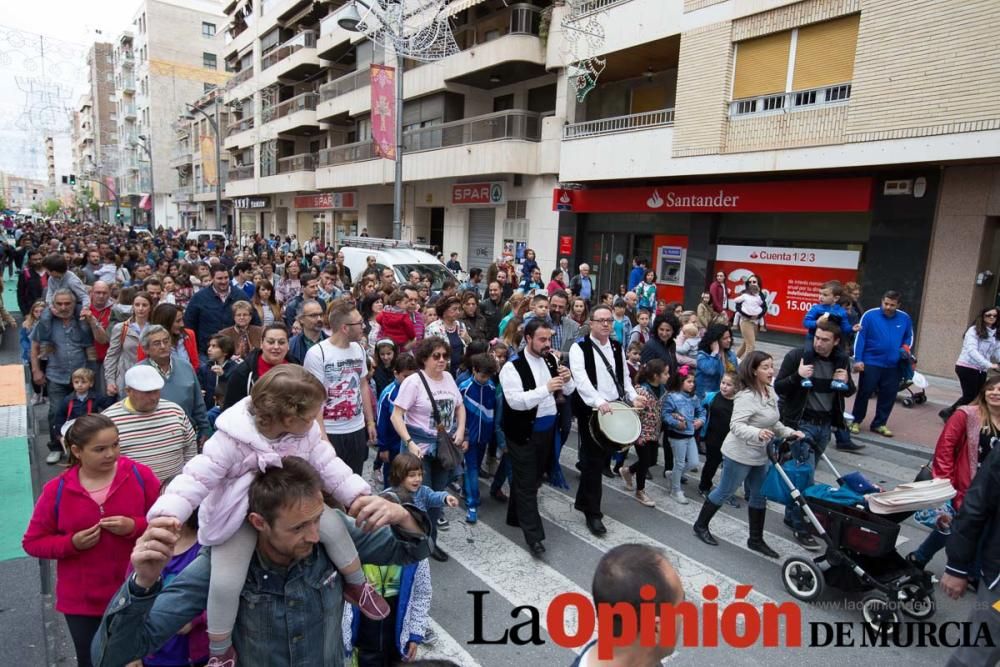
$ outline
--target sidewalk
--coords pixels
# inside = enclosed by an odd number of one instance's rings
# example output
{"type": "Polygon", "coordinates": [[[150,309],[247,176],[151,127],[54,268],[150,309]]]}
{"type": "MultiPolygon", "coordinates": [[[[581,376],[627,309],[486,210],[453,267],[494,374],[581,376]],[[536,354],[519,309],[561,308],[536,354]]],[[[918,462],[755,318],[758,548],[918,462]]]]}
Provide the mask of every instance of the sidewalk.
{"type": "MultiPolygon", "coordinates": [[[[887,424],[894,434],[894,438],[884,438],[871,432],[868,427],[875,410],[875,399],[871,398],[865,424],[862,425],[861,433],[853,438],[868,444],[888,445],[895,444],[910,449],[925,449],[930,456],[944,425],[937,413],[943,408],[951,405],[961,394],[959,384],[956,378],[944,378],[924,374],[929,384],[926,390],[927,402],[907,408],[903,406],[898,397],[887,424]]],[[[793,347],[757,340],[756,349],[767,352],[775,358],[775,366],[778,367],[785,355],[793,347]]],[[[854,397],[847,400],[847,410],[853,409],[854,397]]]]}

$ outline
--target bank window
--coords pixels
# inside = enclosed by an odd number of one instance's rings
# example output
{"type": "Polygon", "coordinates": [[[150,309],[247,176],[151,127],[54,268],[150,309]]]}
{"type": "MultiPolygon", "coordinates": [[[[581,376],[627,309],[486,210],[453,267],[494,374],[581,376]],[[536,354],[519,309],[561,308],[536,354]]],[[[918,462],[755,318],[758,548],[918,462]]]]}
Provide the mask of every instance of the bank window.
{"type": "Polygon", "coordinates": [[[207,22],[202,22],[202,33],[203,37],[212,38],[216,33],[216,28],[215,24],[207,22]]]}
{"type": "Polygon", "coordinates": [[[203,52],[203,66],[207,69],[213,69],[213,70],[217,68],[217,58],[216,54],[205,52],[203,52]]]}
{"type": "Polygon", "coordinates": [[[507,219],[527,219],[526,210],[527,200],[510,200],[507,204],[507,219]]]}
{"type": "Polygon", "coordinates": [[[848,101],[850,97],[860,15],[856,14],[740,42],[736,46],[736,64],[734,74],[730,115],[736,117],[809,108],[848,101]]]}

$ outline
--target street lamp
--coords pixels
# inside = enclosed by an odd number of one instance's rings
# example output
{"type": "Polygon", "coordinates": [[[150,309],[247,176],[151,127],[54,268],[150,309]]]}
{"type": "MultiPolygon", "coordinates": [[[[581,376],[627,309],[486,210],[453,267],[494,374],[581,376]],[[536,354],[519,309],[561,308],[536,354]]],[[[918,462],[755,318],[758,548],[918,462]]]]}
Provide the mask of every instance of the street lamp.
{"type": "MultiPolygon", "coordinates": [[[[185,120],[194,121],[195,117],[192,112],[196,111],[206,118],[213,130],[215,137],[215,148],[216,182],[215,186],[216,202],[216,223],[219,230],[223,229],[222,220],[222,207],[221,203],[222,197],[221,155],[220,110],[221,98],[217,93],[214,98],[215,115],[214,119],[198,106],[187,103],[188,113],[181,117],[185,120]]],[[[231,239],[233,236],[233,230],[231,227],[228,231],[231,239]]]]}
{"type": "Polygon", "coordinates": [[[154,173],[153,159],[151,154],[150,143],[150,139],[145,135],[139,134],[138,139],[142,142],[133,142],[133,146],[137,147],[141,147],[149,159],[150,181],[149,195],[150,199],[149,220],[149,225],[150,231],[155,231],[155,214],[154,173]]]}
{"type": "Polygon", "coordinates": [[[443,12],[449,0],[353,0],[341,10],[337,23],[343,30],[365,34],[371,41],[396,54],[395,96],[395,143],[396,147],[393,209],[393,239],[400,240],[402,233],[403,195],[403,171],[402,167],[403,135],[402,127],[404,90],[403,85],[404,58],[428,62],[441,59],[458,52],[458,47],[443,12]],[[365,10],[363,15],[358,9],[358,4],[365,10]]]}

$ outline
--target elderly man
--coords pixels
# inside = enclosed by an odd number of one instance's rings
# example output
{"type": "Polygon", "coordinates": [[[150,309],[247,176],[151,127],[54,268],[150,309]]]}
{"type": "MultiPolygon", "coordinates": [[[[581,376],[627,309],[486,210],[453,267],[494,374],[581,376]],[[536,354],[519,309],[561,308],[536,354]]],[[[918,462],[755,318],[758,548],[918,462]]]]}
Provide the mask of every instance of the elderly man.
{"type": "Polygon", "coordinates": [[[579,274],[573,277],[570,281],[569,288],[574,296],[578,296],[589,302],[593,302],[594,292],[593,284],[590,277],[590,267],[588,263],[584,263],[579,266],[579,274]]]}
{"type": "Polygon", "coordinates": [[[206,406],[195,371],[188,361],[180,355],[175,355],[170,333],[161,325],[148,325],[140,336],[140,343],[147,358],[140,363],[156,369],[165,381],[161,393],[162,398],[179,405],[184,411],[199,435],[199,442],[203,443],[212,433],[207,416],[206,406]]]}
{"type": "Polygon", "coordinates": [[[125,375],[126,398],[109,407],[103,414],[111,419],[118,429],[121,454],[149,466],[160,481],[169,479],[180,473],[185,463],[197,455],[197,436],[184,410],[179,405],[160,397],[165,383],[162,376],[155,368],[141,364],[129,369],[125,375]]]}
{"type": "MultiPolygon", "coordinates": [[[[97,324],[92,315],[86,318],[81,315],[82,311],[76,307],[76,297],[72,291],[64,288],[57,291],[53,296],[50,309],[45,312],[30,336],[31,341],[30,360],[33,380],[35,384],[48,386],[49,399],[48,424],[55,424],[56,412],[65,397],[73,392],[71,376],[76,369],[87,367],[93,356],[94,335],[93,328],[97,324]],[[47,354],[48,362],[46,369],[42,371],[40,361],[43,354],[47,354]]],[[[57,463],[63,455],[63,451],[56,438],[51,438],[46,462],[51,465],[57,463]]]]}
{"type": "MultiPolygon", "coordinates": [[[[272,467],[258,476],[249,489],[249,523],[257,531],[257,544],[247,572],[232,639],[240,667],[288,667],[292,665],[343,666],[346,662],[341,629],[343,618],[343,580],[319,542],[319,523],[324,511],[321,477],[309,463],[299,457],[284,457],[280,467],[272,467]]],[[[133,573],[114,597],[95,637],[92,652],[93,664],[102,667],[121,666],[155,651],[205,609],[211,573],[211,556],[205,549],[176,577],[165,583],[162,575],[178,539],[179,527],[174,518],[154,518],[132,552],[133,573]]],[[[405,565],[423,560],[430,554],[429,524],[425,514],[412,505],[401,505],[377,496],[362,496],[348,509],[352,518],[338,512],[333,521],[343,521],[362,562],[374,565],[405,565]]]]}
{"type": "Polygon", "coordinates": [[[108,334],[112,326],[111,319],[114,301],[111,297],[111,289],[108,283],[100,279],[93,283],[90,294],[91,301],[89,308],[81,310],[81,316],[90,322],[88,314],[93,317],[92,331],[94,335],[96,359],[96,388],[99,395],[105,395],[105,382],[103,370],[103,366],[109,346],[108,334]]]}
{"type": "Polygon", "coordinates": [[[326,337],[323,328],[323,306],[316,300],[307,300],[302,305],[298,320],[302,328],[302,332],[292,337],[289,343],[289,350],[287,356],[288,361],[301,365],[303,364],[307,353],[313,346],[323,341],[326,337]]]}

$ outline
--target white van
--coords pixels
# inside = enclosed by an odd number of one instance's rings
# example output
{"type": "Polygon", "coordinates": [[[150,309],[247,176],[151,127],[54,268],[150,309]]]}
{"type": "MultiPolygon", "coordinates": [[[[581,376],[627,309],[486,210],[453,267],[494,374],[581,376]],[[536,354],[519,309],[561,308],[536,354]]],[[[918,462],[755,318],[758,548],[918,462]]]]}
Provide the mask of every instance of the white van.
{"type": "Polygon", "coordinates": [[[365,237],[345,237],[339,250],[344,254],[344,264],[351,272],[352,277],[356,282],[367,269],[367,257],[374,256],[376,268],[380,271],[386,267],[393,269],[398,284],[409,283],[409,271],[415,270],[431,276],[431,289],[435,291],[440,290],[444,279],[456,279],[455,275],[433,255],[428,252],[430,246],[419,245],[406,241],[365,237]]]}
{"type": "Polygon", "coordinates": [[[189,242],[194,241],[199,245],[210,240],[214,240],[217,247],[223,248],[228,245],[228,236],[226,232],[221,230],[201,230],[193,229],[187,231],[186,238],[189,242]]]}

